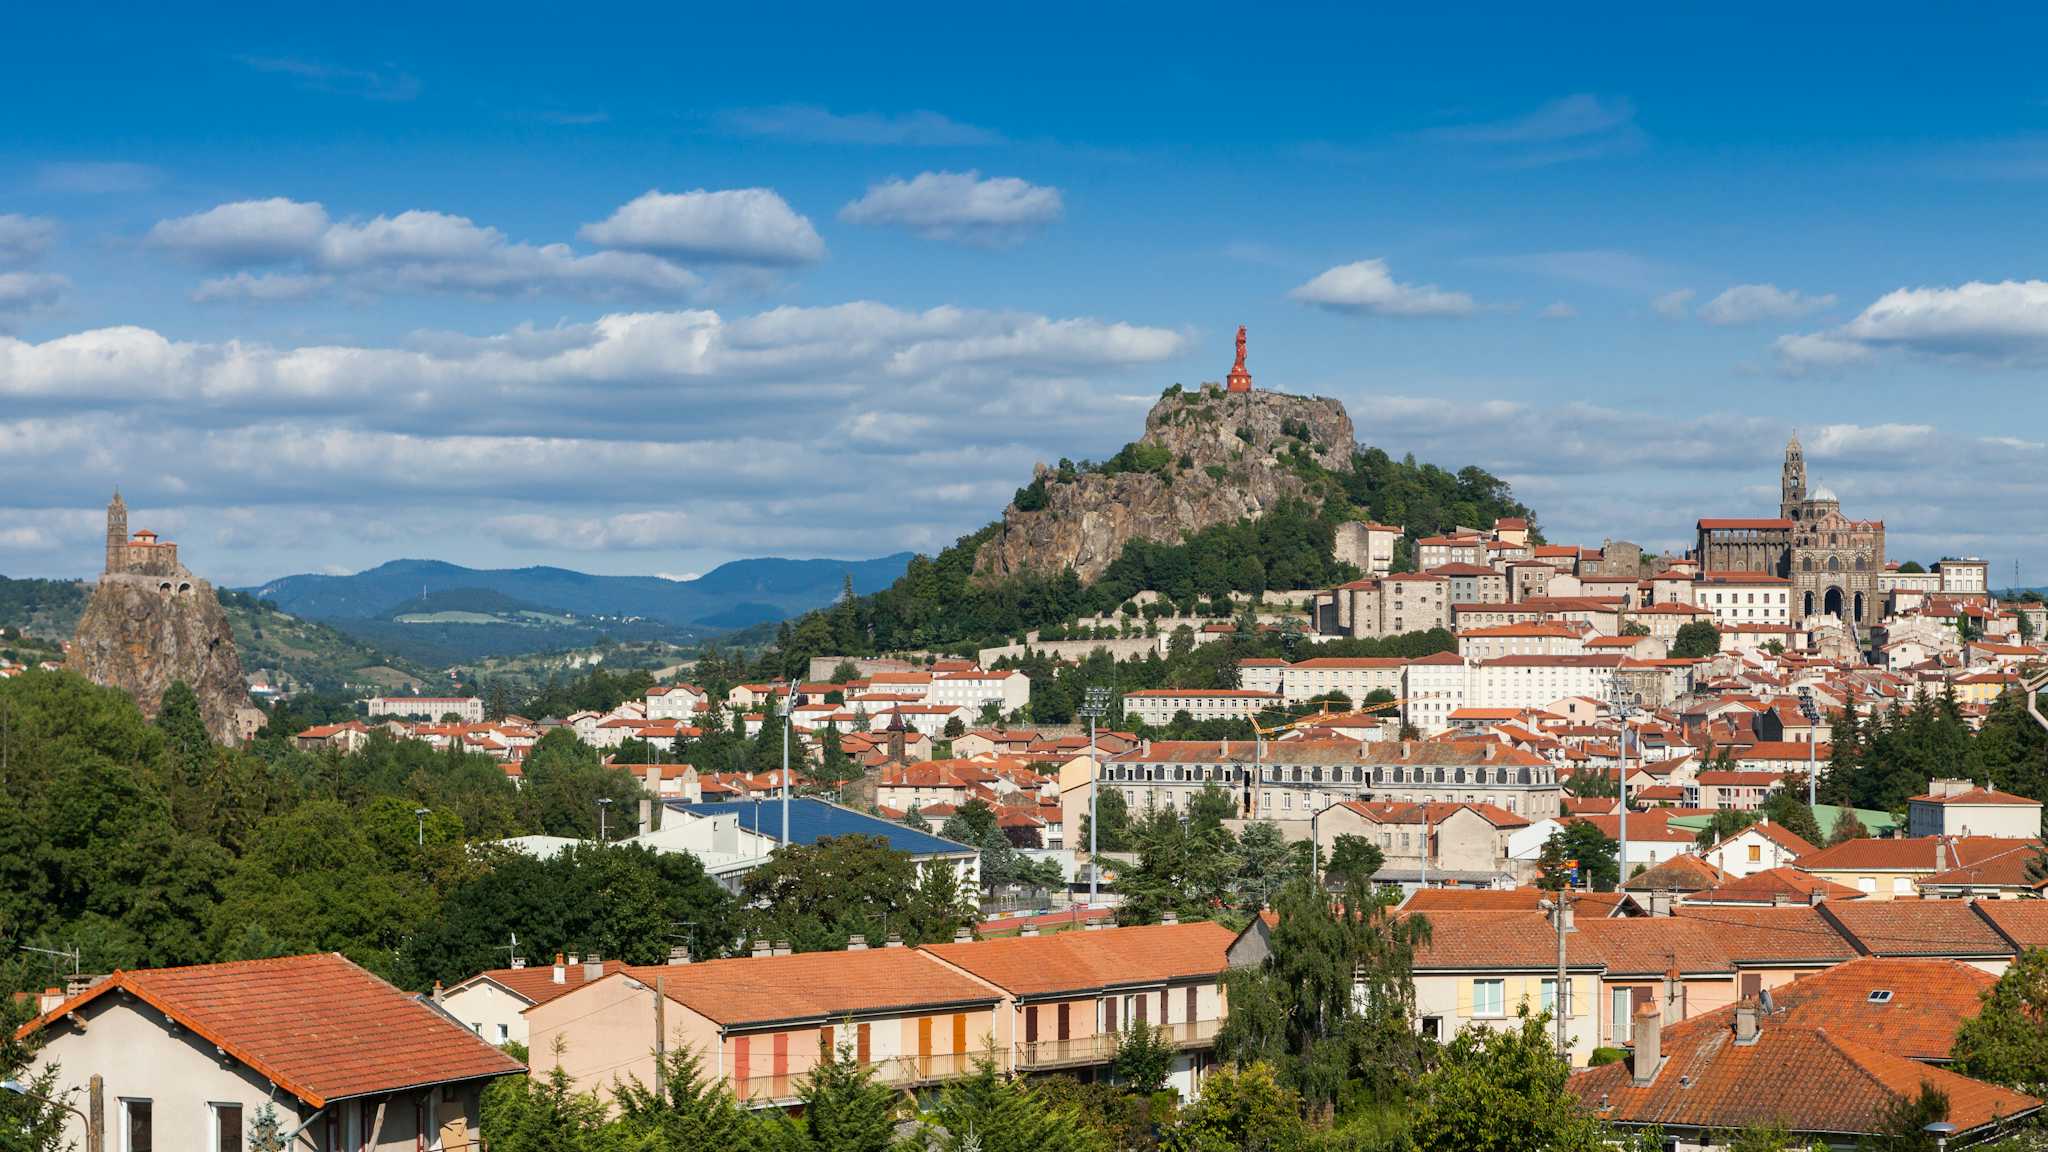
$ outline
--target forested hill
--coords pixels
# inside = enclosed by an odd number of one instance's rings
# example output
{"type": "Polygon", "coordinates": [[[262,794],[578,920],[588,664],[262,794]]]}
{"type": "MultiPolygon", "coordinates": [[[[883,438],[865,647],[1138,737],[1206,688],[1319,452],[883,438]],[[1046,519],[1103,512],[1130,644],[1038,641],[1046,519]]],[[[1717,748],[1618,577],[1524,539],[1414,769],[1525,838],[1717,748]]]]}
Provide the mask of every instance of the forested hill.
{"type": "Polygon", "coordinates": [[[1502,517],[1525,517],[1536,532],[1536,515],[1514,497],[1509,485],[1476,465],[1452,471],[1408,457],[1396,460],[1376,447],[1355,451],[1346,467],[1331,470],[1298,455],[1288,465],[1309,481],[1305,497],[1280,499],[1263,517],[1207,527],[1174,543],[1129,540],[1096,581],[1084,585],[1071,569],[1052,575],[1021,573],[994,580],[976,576],[976,553],[1002,529],[992,523],[932,557],[914,557],[903,577],[885,590],[803,616],[783,626],[775,643],[783,665],[795,672],[815,654],[864,654],[931,647],[960,649],[1019,637],[1034,629],[1117,608],[1133,593],[1149,587],[1185,604],[1238,592],[1326,587],[1355,577],[1356,571],[1332,559],[1336,526],[1356,518],[1405,526],[1397,567],[1408,567],[1414,540],[1462,526],[1486,528],[1502,517]]]}

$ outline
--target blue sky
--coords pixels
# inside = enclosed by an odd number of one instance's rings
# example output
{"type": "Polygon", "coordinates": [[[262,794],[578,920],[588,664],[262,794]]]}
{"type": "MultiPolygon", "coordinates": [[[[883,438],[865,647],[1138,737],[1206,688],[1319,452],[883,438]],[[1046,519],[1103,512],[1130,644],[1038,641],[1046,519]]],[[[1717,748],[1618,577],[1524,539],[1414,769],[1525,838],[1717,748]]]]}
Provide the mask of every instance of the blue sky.
{"type": "Polygon", "coordinates": [[[1036,460],[1111,454],[1165,384],[1221,378],[1243,322],[1260,386],[1343,398],[1366,443],[1508,476],[1557,540],[1684,545],[1695,517],[1771,509],[1783,439],[1798,427],[1814,470],[1855,515],[1884,517],[1898,558],[1972,552],[2047,584],[2048,285],[2039,282],[2048,174],[2048,86],[2036,66],[2043,19],[2018,7],[1924,24],[1910,7],[1613,14],[1576,26],[1508,7],[1440,17],[1336,7],[1272,12],[1188,5],[1009,10],[525,11],[504,7],[356,10],[343,21],[146,9],[85,21],[47,7],[17,15],[0,144],[0,573],[81,576],[97,568],[99,506],[117,481],[146,525],[180,539],[193,566],[229,583],[406,557],[684,575],[744,555],[864,555],[937,547],[993,518],[1036,460]]]}

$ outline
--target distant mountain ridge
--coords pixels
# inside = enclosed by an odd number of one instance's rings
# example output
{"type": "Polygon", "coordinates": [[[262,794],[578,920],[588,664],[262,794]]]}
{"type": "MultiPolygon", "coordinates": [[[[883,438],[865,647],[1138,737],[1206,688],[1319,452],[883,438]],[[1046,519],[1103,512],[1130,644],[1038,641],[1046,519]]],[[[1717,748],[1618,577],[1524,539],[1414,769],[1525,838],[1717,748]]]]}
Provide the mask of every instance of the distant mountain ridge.
{"type": "Polygon", "coordinates": [[[888,586],[906,572],[910,553],[861,560],[759,558],[728,562],[693,580],[677,581],[651,576],[605,576],[552,567],[481,570],[435,560],[398,559],[353,575],[292,575],[244,590],[290,613],[311,619],[343,622],[373,620],[439,592],[461,592],[466,599],[481,589],[539,609],[590,617],[637,617],[678,626],[731,627],[734,620],[755,621],[795,615],[833,603],[850,574],[856,593],[866,594],[888,586]]]}

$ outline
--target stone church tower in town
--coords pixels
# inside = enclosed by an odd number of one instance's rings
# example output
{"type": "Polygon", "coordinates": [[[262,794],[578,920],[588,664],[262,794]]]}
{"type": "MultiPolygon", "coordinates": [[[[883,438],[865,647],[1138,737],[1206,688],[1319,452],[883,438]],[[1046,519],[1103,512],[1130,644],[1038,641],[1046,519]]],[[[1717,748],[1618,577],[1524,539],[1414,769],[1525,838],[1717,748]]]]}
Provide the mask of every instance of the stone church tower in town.
{"type": "Polygon", "coordinates": [[[1777,519],[1702,519],[1698,525],[1698,557],[1703,568],[1714,571],[1756,571],[1782,577],[1790,584],[1792,619],[1799,624],[1817,615],[1838,618],[1864,635],[1882,619],[1883,605],[1877,581],[1885,566],[1885,526],[1882,520],[1856,520],[1843,515],[1838,497],[1823,484],[1810,488],[1802,444],[1796,434],[1788,441],[1781,470],[1781,504],[1777,519]]]}
{"type": "Polygon", "coordinates": [[[120,689],[132,696],[146,716],[154,718],[169,685],[182,681],[196,693],[209,732],[222,743],[233,743],[251,736],[264,717],[250,702],[229,621],[210,585],[181,565],[176,545],[147,530],[128,532],[128,510],[117,491],[108,507],[106,521],[106,567],[80,620],[67,662],[71,669],[99,684],[120,689]]]}

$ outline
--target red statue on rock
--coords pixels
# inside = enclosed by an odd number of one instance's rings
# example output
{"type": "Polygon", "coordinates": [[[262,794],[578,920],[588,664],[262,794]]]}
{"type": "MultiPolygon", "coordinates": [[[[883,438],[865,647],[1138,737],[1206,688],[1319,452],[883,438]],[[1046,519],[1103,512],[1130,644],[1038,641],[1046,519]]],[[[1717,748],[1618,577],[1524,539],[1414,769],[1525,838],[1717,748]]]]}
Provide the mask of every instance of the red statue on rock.
{"type": "Polygon", "coordinates": [[[1252,378],[1246,367],[1247,336],[1245,327],[1240,324],[1236,337],[1236,356],[1234,365],[1227,377],[1227,390],[1231,392],[1252,392],[1252,378]]]}

